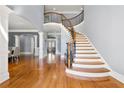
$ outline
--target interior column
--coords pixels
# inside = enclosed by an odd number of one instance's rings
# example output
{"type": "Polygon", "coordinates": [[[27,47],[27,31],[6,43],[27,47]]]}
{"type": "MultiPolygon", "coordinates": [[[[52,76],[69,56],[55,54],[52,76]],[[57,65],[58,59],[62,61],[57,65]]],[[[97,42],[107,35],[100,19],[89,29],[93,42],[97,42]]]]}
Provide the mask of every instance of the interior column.
{"type": "Polygon", "coordinates": [[[15,35],[15,47],[20,47],[20,39],[18,35],[15,35]]]}
{"type": "Polygon", "coordinates": [[[59,38],[60,37],[56,36],[56,54],[59,54],[59,49],[58,48],[59,42],[59,38]]]}
{"type": "Polygon", "coordinates": [[[35,56],[38,56],[38,52],[37,41],[37,37],[39,36],[35,35],[34,36],[34,42],[35,42],[34,46],[35,52],[35,56]]]}
{"type": "Polygon", "coordinates": [[[39,59],[42,59],[44,55],[43,56],[44,51],[43,47],[44,45],[44,41],[43,32],[39,32],[39,59]]]}

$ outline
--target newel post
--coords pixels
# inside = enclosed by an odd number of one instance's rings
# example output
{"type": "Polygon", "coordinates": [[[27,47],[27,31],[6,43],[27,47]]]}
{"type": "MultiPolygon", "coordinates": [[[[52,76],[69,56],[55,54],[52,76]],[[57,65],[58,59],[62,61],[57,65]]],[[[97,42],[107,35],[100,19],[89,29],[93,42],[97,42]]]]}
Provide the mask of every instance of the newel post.
{"type": "Polygon", "coordinates": [[[71,43],[67,43],[67,67],[70,68],[71,68],[71,43]]]}

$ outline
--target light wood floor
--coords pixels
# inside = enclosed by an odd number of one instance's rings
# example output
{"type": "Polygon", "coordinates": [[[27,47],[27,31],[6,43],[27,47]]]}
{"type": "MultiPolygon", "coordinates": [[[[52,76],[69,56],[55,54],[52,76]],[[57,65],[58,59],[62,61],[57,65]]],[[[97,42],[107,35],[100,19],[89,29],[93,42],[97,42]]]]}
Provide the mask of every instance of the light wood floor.
{"type": "Polygon", "coordinates": [[[44,88],[119,88],[124,87],[124,85],[119,82],[111,77],[110,78],[109,80],[101,81],[91,81],[75,79],[67,76],[65,72],[65,69],[64,60],[62,60],[61,61],[60,56],[53,56],[47,57],[42,60],[38,61],[38,58],[30,57],[32,56],[28,56],[26,57],[22,57],[19,64],[14,64],[10,63],[9,65],[10,79],[2,84],[1,83],[0,87],[9,88],[44,88]]]}

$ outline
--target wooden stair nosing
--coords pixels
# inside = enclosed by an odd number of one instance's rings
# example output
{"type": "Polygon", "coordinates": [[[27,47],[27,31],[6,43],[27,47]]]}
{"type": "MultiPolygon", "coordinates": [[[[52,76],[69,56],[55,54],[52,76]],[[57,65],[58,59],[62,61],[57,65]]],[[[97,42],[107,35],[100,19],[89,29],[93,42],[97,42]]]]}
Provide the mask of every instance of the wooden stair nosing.
{"type": "Polygon", "coordinates": [[[91,44],[88,42],[76,42],[76,44],[91,44]]]}
{"type": "Polygon", "coordinates": [[[97,54],[97,52],[85,52],[79,53],[81,52],[76,52],[76,54],[97,54]]]}
{"type": "Polygon", "coordinates": [[[94,48],[92,49],[75,49],[78,50],[96,50],[94,48]]]}
{"type": "Polygon", "coordinates": [[[105,63],[98,61],[94,62],[96,61],[92,62],[77,62],[73,63],[76,64],[87,65],[101,65],[105,64],[105,63]]]}
{"type": "Polygon", "coordinates": [[[83,59],[81,60],[86,59],[102,59],[99,57],[92,57],[88,56],[90,57],[74,57],[77,59],[83,59]]]}
{"type": "Polygon", "coordinates": [[[89,40],[80,39],[82,40],[77,39],[74,41],[78,42],[82,42],[85,41],[89,42],[89,40]]]}
{"type": "Polygon", "coordinates": [[[94,47],[91,45],[76,45],[76,47],[94,47]]]}
{"type": "Polygon", "coordinates": [[[71,78],[82,80],[83,80],[87,81],[85,80],[90,81],[105,81],[110,79],[112,77],[110,76],[97,77],[91,77],[79,76],[72,74],[67,73],[67,76],[71,78]]]}
{"type": "Polygon", "coordinates": [[[84,68],[72,67],[71,69],[75,71],[83,72],[90,73],[101,73],[110,72],[110,70],[106,68],[84,68]]]}

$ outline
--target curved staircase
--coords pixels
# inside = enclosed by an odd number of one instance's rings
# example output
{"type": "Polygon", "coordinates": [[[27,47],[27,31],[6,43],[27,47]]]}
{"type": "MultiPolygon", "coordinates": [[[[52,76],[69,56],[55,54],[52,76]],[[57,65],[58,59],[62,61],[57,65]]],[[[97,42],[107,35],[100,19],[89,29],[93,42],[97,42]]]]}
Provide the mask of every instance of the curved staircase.
{"type": "Polygon", "coordinates": [[[90,80],[104,80],[109,79],[110,73],[110,68],[109,70],[108,66],[100,56],[99,53],[98,54],[95,48],[90,42],[88,38],[88,37],[83,34],[77,33],[76,31],[76,47],[75,51],[76,53],[74,55],[74,60],[72,64],[72,67],[70,68],[66,68],[66,73],[69,74],[67,75],[72,77],[75,78],[83,79],[87,80],[85,79],[90,80]]]}
{"type": "MultiPolygon", "coordinates": [[[[60,17],[61,21],[59,19],[57,22],[57,20],[54,22],[62,23],[69,32],[70,34],[70,39],[67,44],[66,62],[67,63],[65,63],[67,67],[66,68],[66,72],[67,76],[80,79],[87,80],[104,80],[109,79],[110,73],[111,71],[108,66],[104,61],[103,59],[97,51],[93,45],[90,41],[89,39],[85,34],[81,33],[75,31],[74,26],[80,23],[84,20],[84,12],[83,10],[80,14],[72,18],[68,19],[67,17],[60,13],[53,12],[49,12],[45,13],[45,16],[54,16],[56,15],[60,17]],[[77,19],[80,21],[73,21],[77,19]]],[[[54,20],[50,20],[49,22],[51,22],[54,20]]],[[[48,19],[47,21],[48,23],[48,19]]]]}

